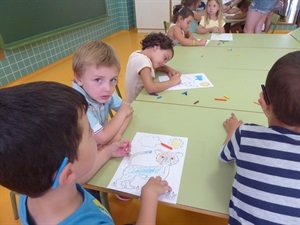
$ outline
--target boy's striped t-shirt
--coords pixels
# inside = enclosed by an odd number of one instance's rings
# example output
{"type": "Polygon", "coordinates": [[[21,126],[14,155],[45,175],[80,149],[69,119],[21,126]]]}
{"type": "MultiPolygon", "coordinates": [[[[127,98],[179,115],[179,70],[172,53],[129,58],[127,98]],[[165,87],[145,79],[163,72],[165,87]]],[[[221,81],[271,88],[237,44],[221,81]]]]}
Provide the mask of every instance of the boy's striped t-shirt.
{"type": "Polygon", "coordinates": [[[300,224],[300,134],[281,127],[274,126],[269,128],[252,124],[243,124],[236,131],[229,142],[222,147],[219,157],[221,161],[226,162],[234,160],[236,163],[236,173],[233,184],[231,197],[229,205],[229,213],[230,215],[229,224],[261,224],[265,225],[272,224],[300,224]]]}

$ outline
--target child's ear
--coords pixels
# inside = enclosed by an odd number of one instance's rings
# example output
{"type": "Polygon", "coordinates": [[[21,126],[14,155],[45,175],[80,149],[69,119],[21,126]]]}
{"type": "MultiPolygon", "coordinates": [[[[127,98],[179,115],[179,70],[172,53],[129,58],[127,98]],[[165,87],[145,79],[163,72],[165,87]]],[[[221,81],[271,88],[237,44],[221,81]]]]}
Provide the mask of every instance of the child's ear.
{"type": "Polygon", "coordinates": [[[259,102],[264,113],[267,117],[268,117],[268,116],[270,113],[270,107],[271,109],[270,105],[267,104],[264,97],[262,92],[261,91],[259,98],[259,102]]]}
{"type": "Polygon", "coordinates": [[[81,78],[79,77],[75,74],[74,75],[74,79],[76,83],[80,86],[82,86],[81,78]]]}
{"type": "Polygon", "coordinates": [[[59,179],[59,185],[63,186],[66,185],[74,183],[76,183],[76,178],[73,168],[73,164],[69,162],[64,168],[61,173],[59,179]]]}

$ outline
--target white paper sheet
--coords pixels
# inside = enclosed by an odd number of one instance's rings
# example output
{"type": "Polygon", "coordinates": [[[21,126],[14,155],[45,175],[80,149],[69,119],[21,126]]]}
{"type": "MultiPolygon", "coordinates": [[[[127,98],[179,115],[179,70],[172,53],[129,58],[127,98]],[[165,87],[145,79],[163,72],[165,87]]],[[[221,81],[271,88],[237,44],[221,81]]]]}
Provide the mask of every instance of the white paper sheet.
{"type": "Polygon", "coordinates": [[[188,138],[184,137],[177,137],[165,135],[137,132],[131,144],[132,145],[130,157],[124,157],[115,174],[109,183],[108,188],[139,196],[141,193],[141,189],[150,177],[160,176],[164,179],[168,181],[168,185],[172,187],[172,191],[164,194],[159,197],[160,201],[176,204],[180,186],[180,182],[186,153],[188,138]]]}
{"type": "Polygon", "coordinates": [[[229,41],[233,41],[233,37],[232,34],[226,33],[222,33],[220,34],[216,33],[212,33],[211,36],[211,40],[218,40],[229,41]]]}
{"type": "MultiPolygon", "coordinates": [[[[206,88],[213,87],[213,85],[209,80],[204,73],[197,73],[193,74],[182,74],[181,77],[181,83],[166,90],[180,90],[185,89],[202,88],[206,88]]],[[[169,80],[169,79],[168,75],[163,75],[158,77],[159,81],[161,82],[169,80]]]]}

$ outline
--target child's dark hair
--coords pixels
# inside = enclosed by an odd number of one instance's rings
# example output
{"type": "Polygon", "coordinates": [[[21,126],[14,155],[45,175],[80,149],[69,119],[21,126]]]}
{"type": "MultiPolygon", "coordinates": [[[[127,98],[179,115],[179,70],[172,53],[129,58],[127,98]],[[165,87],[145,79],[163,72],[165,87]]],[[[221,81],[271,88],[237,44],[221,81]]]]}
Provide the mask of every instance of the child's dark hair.
{"type": "Polygon", "coordinates": [[[181,3],[181,5],[187,7],[191,7],[193,5],[197,5],[198,4],[198,0],[182,0],[181,3]]]}
{"type": "Polygon", "coordinates": [[[175,5],[173,8],[173,23],[176,23],[179,17],[182,17],[184,19],[190,16],[194,17],[194,13],[193,12],[190,8],[180,5],[175,5]]]}
{"type": "Polygon", "coordinates": [[[142,50],[144,50],[148,48],[151,48],[155,46],[160,46],[161,49],[166,50],[170,50],[172,51],[172,55],[174,55],[173,43],[171,39],[161,32],[157,33],[152,32],[152,33],[149,34],[140,42],[142,46],[142,50]]]}
{"type": "Polygon", "coordinates": [[[64,158],[68,156],[70,163],[77,159],[77,150],[82,137],[82,127],[79,126],[78,121],[86,112],[88,106],[84,96],[74,89],[65,85],[53,82],[35,82],[1,89],[0,90],[0,184],[10,189],[32,197],[38,197],[51,188],[53,182],[54,176],[62,162],[64,158]]]}
{"type": "Polygon", "coordinates": [[[266,91],[269,97],[274,115],[275,115],[278,120],[290,126],[300,126],[300,100],[299,96],[300,90],[300,51],[296,51],[287,54],[275,62],[268,74],[266,81],[266,91]]]}

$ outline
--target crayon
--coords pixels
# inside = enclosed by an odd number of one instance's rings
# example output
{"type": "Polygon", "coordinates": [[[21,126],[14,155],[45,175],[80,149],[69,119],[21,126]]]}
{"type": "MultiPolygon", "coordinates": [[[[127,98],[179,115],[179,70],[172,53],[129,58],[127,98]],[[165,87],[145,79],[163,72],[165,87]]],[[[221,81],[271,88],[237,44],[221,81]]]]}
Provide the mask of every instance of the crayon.
{"type": "Polygon", "coordinates": [[[162,143],[161,144],[161,145],[169,149],[170,150],[174,149],[170,146],[166,144],[162,143]]]}

